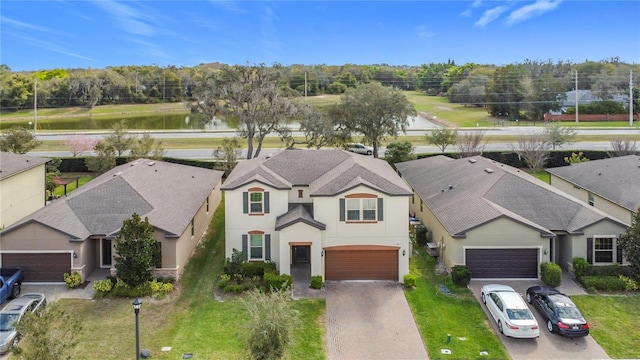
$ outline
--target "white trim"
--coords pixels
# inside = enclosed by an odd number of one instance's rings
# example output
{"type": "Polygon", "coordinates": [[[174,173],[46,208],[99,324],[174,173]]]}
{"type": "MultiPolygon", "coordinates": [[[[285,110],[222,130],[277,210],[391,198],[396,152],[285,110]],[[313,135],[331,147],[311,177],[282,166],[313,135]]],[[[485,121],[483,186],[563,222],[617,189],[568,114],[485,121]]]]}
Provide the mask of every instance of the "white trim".
{"type": "Polygon", "coordinates": [[[608,265],[612,265],[617,264],[617,256],[618,236],[614,235],[593,235],[592,251],[593,253],[592,266],[608,265]],[[612,250],[596,250],[595,245],[596,247],[596,239],[609,239],[610,237],[613,241],[612,242],[612,250]],[[596,262],[596,251],[610,251],[612,254],[612,262],[596,262]]]}

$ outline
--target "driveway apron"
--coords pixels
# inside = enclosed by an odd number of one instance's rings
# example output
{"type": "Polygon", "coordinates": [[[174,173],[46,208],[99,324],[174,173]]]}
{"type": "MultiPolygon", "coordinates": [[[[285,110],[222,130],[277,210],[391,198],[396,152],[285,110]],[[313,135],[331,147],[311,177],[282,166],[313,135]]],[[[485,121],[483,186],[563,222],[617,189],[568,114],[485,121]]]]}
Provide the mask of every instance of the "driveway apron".
{"type": "Polygon", "coordinates": [[[385,281],[365,282],[343,282],[327,281],[326,285],[326,311],[327,345],[328,359],[333,360],[339,360],[346,359],[350,360],[361,359],[371,360],[380,359],[429,359],[426,350],[403,292],[402,285],[396,282],[385,281]]]}
{"type": "MultiPolygon", "coordinates": [[[[590,335],[573,339],[560,336],[549,332],[543,319],[533,305],[527,304],[538,321],[540,328],[540,337],[536,339],[514,339],[500,334],[486,307],[481,301],[481,287],[487,284],[502,284],[510,286],[524,297],[527,287],[537,285],[543,285],[542,281],[538,280],[472,280],[469,286],[487,316],[488,322],[504,345],[513,360],[544,359],[606,359],[610,358],[590,335]]],[[[571,278],[563,273],[562,285],[557,289],[564,292],[569,296],[586,294],[571,278]]]]}

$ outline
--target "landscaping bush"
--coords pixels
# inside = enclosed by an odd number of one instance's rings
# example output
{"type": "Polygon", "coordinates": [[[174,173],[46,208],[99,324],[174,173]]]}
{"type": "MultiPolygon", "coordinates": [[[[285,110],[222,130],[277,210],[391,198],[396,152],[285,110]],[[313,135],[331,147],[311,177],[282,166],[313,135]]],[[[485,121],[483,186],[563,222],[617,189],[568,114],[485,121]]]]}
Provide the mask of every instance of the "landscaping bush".
{"type": "Polygon", "coordinates": [[[415,231],[416,241],[419,246],[426,246],[428,239],[427,235],[428,231],[426,227],[420,224],[415,226],[415,231]]]}
{"type": "Polygon", "coordinates": [[[624,291],[626,286],[625,282],[618,277],[614,276],[592,276],[588,275],[581,278],[581,282],[588,291],[624,291]]]}
{"type": "Polygon", "coordinates": [[[264,273],[274,273],[274,275],[277,271],[276,267],[276,263],[272,261],[268,261],[264,263],[264,273]]]}
{"type": "Polygon", "coordinates": [[[229,275],[242,274],[242,265],[247,262],[247,255],[241,251],[236,250],[238,249],[233,249],[231,258],[227,258],[225,264],[224,268],[224,272],[229,275]]]}
{"type": "Polygon", "coordinates": [[[93,286],[93,290],[97,292],[106,293],[110,292],[111,291],[113,287],[113,282],[112,284],[111,280],[107,279],[108,280],[100,280],[94,281],[93,286]]]}
{"type": "Polygon", "coordinates": [[[153,296],[159,296],[161,297],[173,291],[173,284],[171,283],[165,283],[157,281],[157,279],[155,279],[149,283],[151,290],[153,296]]]}
{"type": "Polygon", "coordinates": [[[628,277],[632,277],[632,270],[630,266],[623,266],[615,264],[616,265],[596,266],[591,266],[587,271],[586,275],[593,276],[616,276],[623,275],[628,277]]]}
{"type": "Polygon", "coordinates": [[[261,262],[247,262],[241,264],[241,272],[243,276],[251,278],[252,277],[256,276],[263,277],[266,264],[267,263],[261,262]]]}
{"type": "Polygon", "coordinates": [[[634,291],[638,290],[638,285],[636,281],[628,277],[623,275],[619,275],[619,279],[625,284],[625,290],[628,291],[634,291]]]}
{"type": "Polygon", "coordinates": [[[576,278],[580,278],[586,275],[591,265],[588,263],[586,259],[579,257],[574,257],[573,260],[573,268],[576,278]]]}
{"type": "Polygon", "coordinates": [[[79,273],[75,272],[71,273],[73,274],[65,273],[64,274],[64,280],[68,288],[76,288],[80,286],[81,282],[81,277],[79,273]]]}
{"type": "Polygon", "coordinates": [[[543,263],[540,265],[541,273],[541,279],[545,284],[549,286],[556,287],[561,284],[561,279],[562,271],[559,265],[552,263],[543,263]]]}
{"type": "Polygon", "coordinates": [[[152,296],[152,291],[150,282],[143,283],[135,287],[128,286],[125,282],[118,278],[115,285],[110,293],[115,297],[128,297],[130,298],[137,297],[152,296]]]}
{"type": "Polygon", "coordinates": [[[323,284],[322,277],[321,275],[316,275],[311,277],[311,282],[310,287],[314,289],[321,289],[323,284]]]}
{"type": "Polygon", "coordinates": [[[453,283],[458,287],[466,287],[470,283],[471,277],[471,272],[467,266],[461,265],[457,265],[452,268],[451,275],[453,283]]]}
{"type": "Polygon", "coordinates": [[[405,288],[412,288],[416,286],[416,279],[415,275],[409,274],[408,274],[404,276],[404,284],[405,288]]]}
{"type": "Polygon", "coordinates": [[[218,284],[219,289],[223,289],[227,286],[231,279],[231,276],[227,274],[221,274],[220,276],[220,280],[218,284]]]}
{"type": "Polygon", "coordinates": [[[278,290],[282,290],[287,288],[291,286],[292,279],[291,276],[286,274],[278,275],[271,273],[266,273],[264,276],[264,284],[267,290],[272,290],[270,291],[278,290]]]}

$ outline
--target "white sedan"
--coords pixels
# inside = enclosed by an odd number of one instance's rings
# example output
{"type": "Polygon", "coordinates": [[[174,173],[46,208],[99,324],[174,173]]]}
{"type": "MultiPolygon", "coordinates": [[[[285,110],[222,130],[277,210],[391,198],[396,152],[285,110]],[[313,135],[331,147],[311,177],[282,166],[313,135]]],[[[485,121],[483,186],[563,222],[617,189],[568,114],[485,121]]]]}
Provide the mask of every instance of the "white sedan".
{"type": "Polygon", "coordinates": [[[500,332],[506,336],[517,338],[539,338],[539,327],[535,318],[527,306],[523,298],[512,288],[505,285],[493,284],[489,284],[482,287],[481,292],[482,302],[486,305],[489,312],[497,324],[500,332]]]}

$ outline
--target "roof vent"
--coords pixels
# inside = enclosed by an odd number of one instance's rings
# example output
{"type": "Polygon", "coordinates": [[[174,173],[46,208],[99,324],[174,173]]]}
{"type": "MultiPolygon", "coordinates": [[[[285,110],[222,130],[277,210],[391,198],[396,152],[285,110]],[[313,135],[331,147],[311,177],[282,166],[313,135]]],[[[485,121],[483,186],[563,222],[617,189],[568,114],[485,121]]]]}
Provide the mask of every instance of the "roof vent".
{"type": "Polygon", "coordinates": [[[467,160],[471,163],[475,163],[478,161],[476,159],[470,158],[467,160]]]}
{"type": "Polygon", "coordinates": [[[448,187],[449,189],[453,189],[453,185],[449,185],[448,187]]]}
{"type": "Polygon", "coordinates": [[[133,161],[135,162],[132,162],[130,166],[134,166],[138,164],[138,161],[133,161]]]}
{"type": "Polygon", "coordinates": [[[485,168],[484,171],[490,174],[494,172],[494,170],[490,168],[485,168]]]}
{"type": "Polygon", "coordinates": [[[122,174],[122,171],[120,171],[118,172],[113,175],[114,177],[119,176],[122,174]]]}
{"type": "Polygon", "coordinates": [[[149,166],[153,166],[155,163],[155,161],[151,161],[146,164],[149,166]]]}

